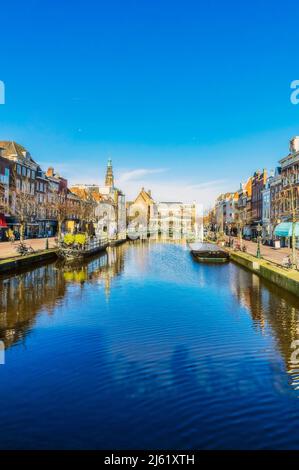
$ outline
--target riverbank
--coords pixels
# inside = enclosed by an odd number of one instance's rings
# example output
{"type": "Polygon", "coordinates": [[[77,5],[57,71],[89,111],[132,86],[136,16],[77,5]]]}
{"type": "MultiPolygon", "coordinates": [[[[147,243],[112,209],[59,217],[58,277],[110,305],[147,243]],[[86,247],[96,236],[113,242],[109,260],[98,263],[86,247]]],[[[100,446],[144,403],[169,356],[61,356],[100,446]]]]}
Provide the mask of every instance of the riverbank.
{"type": "MultiPolygon", "coordinates": [[[[25,244],[31,247],[35,252],[39,252],[44,251],[47,249],[56,248],[56,240],[54,237],[50,237],[47,242],[47,238],[42,238],[28,239],[24,240],[25,244]]],[[[20,241],[11,242],[7,241],[5,242],[0,242],[0,260],[6,260],[10,258],[18,258],[17,247],[20,241]]]]}
{"type": "Polygon", "coordinates": [[[36,264],[45,262],[57,258],[57,251],[54,247],[52,249],[40,251],[36,253],[31,253],[27,255],[14,257],[5,259],[0,261],[0,275],[10,273],[18,270],[36,265],[36,264]]]}
{"type": "MultiPolygon", "coordinates": [[[[261,256],[264,260],[267,260],[281,266],[283,265],[285,260],[292,254],[292,250],[287,247],[275,248],[272,246],[260,244],[260,248],[261,256]]],[[[250,241],[242,239],[242,246],[246,248],[246,253],[251,255],[256,256],[257,250],[257,242],[250,241]]],[[[239,243],[239,237],[230,237],[237,243],[239,243]]],[[[229,237],[227,235],[225,238],[228,243],[229,237]]]]}
{"type": "MultiPolygon", "coordinates": [[[[49,240],[50,249],[41,249],[41,240],[26,240],[25,243],[39,250],[33,253],[27,255],[21,256],[15,256],[15,247],[11,243],[5,242],[5,245],[2,245],[2,250],[1,252],[2,256],[6,255],[4,258],[0,259],[0,275],[18,271],[19,270],[30,267],[34,268],[37,264],[53,260],[58,257],[57,248],[55,244],[55,238],[49,240]]],[[[107,243],[100,251],[106,250],[107,247],[114,247],[126,242],[126,239],[122,240],[114,240],[107,243]]],[[[91,256],[96,253],[90,253],[91,256]]],[[[43,240],[44,244],[46,242],[43,240]]]]}
{"type": "Polygon", "coordinates": [[[262,277],[263,278],[288,291],[299,297],[299,271],[293,270],[276,265],[267,260],[257,258],[247,253],[239,252],[234,251],[230,249],[226,249],[230,252],[230,259],[262,277]]]}

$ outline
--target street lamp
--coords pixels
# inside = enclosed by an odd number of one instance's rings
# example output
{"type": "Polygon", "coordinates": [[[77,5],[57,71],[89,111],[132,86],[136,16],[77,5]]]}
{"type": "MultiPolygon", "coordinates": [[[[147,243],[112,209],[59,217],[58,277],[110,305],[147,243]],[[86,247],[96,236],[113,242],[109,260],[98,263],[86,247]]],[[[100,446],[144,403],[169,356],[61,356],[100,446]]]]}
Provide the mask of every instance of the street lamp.
{"type": "Polygon", "coordinates": [[[256,253],[257,258],[261,258],[260,246],[261,238],[262,227],[259,222],[257,229],[257,234],[258,232],[257,241],[257,255],[256,253]]]}

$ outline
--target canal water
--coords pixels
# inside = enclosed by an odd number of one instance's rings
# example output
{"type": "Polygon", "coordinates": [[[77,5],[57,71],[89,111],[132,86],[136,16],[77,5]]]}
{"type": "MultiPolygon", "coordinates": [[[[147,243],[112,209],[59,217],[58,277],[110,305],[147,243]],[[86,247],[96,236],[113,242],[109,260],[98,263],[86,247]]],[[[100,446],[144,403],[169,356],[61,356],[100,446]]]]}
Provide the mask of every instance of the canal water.
{"type": "Polygon", "coordinates": [[[255,275],[232,263],[221,265],[203,265],[195,262],[184,245],[169,243],[127,243],[81,266],[69,267],[54,263],[0,280],[0,338],[6,346],[5,365],[0,365],[0,448],[18,449],[47,448],[69,449],[82,448],[113,449],[151,448],[192,449],[226,449],[299,448],[299,367],[296,363],[296,342],[299,338],[299,301],[270,284],[265,284],[255,275]]]}

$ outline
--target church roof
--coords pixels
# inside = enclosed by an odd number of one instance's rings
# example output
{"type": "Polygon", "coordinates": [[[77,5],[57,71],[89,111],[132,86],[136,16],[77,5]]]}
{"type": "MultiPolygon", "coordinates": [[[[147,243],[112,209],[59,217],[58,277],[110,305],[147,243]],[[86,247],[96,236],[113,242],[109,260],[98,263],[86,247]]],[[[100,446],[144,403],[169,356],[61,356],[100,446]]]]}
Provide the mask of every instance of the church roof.
{"type": "Polygon", "coordinates": [[[148,193],[143,187],[137,196],[135,200],[135,203],[139,197],[140,198],[144,200],[144,202],[149,203],[153,203],[154,201],[150,194],[148,193]]]}

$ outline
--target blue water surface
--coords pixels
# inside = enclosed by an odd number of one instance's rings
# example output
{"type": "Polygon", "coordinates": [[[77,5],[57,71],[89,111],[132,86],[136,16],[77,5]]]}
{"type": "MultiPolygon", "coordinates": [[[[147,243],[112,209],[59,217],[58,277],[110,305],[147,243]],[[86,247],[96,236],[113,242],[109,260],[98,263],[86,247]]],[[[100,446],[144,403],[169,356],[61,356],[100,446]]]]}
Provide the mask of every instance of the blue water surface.
{"type": "Polygon", "coordinates": [[[0,280],[0,337],[6,345],[6,363],[0,367],[0,449],[226,449],[299,448],[298,366],[291,363],[295,340],[299,338],[298,329],[299,303],[297,299],[269,284],[265,284],[255,275],[232,263],[221,265],[200,264],[193,260],[186,246],[179,243],[131,243],[115,248],[81,266],[69,266],[53,263],[0,280]]]}

